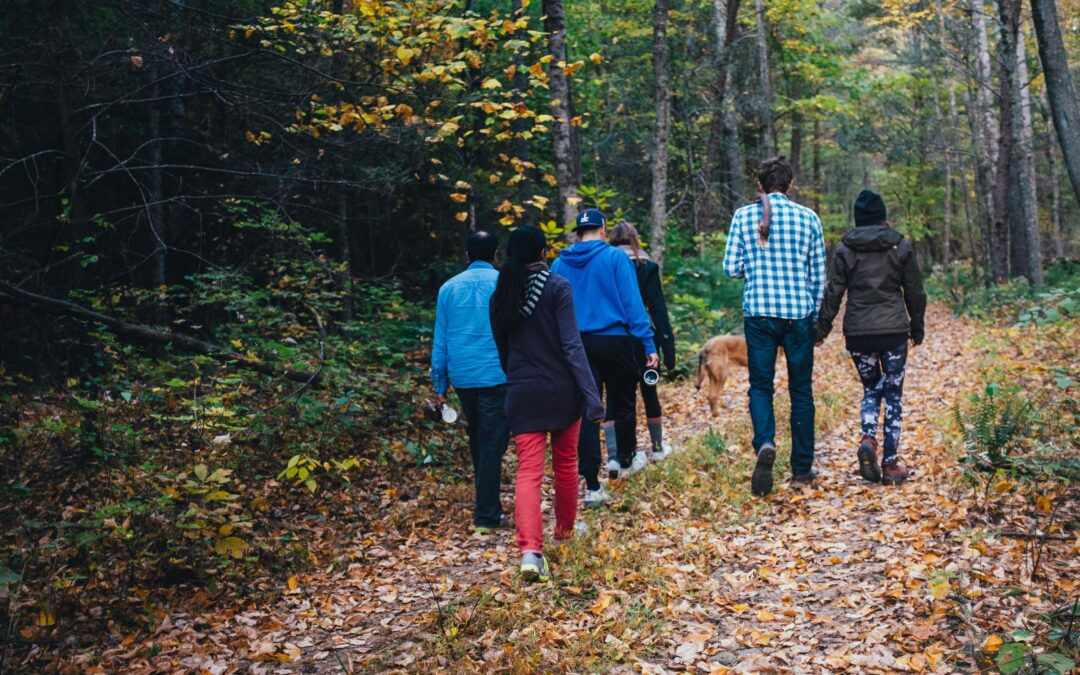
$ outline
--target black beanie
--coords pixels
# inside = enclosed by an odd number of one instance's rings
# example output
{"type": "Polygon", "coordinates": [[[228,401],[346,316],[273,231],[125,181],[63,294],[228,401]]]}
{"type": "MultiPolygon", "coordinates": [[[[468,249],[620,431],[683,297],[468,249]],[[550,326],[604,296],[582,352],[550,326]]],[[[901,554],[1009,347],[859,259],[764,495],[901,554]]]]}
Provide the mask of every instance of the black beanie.
{"type": "Polygon", "coordinates": [[[863,189],[857,197],[854,203],[854,218],[856,226],[874,225],[884,223],[887,215],[885,204],[880,195],[868,189],[863,189]]]}

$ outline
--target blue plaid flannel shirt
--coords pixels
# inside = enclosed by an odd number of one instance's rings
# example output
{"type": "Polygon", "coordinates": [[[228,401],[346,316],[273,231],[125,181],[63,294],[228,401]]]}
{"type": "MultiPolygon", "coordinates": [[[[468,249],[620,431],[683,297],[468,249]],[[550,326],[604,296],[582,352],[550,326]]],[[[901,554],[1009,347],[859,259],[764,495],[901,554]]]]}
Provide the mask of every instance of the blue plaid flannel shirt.
{"type": "Polygon", "coordinates": [[[751,204],[738,209],[734,214],[728,235],[723,266],[724,272],[731,277],[744,279],[743,312],[746,317],[772,317],[786,319],[800,319],[812,315],[815,320],[822,301],[826,276],[824,243],[820,220],[815,211],[789,200],[783,193],[768,194],[771,210],[769,240],[764,247],[758,243],[757,229],[762,213],[761,204],[751,204]]]}

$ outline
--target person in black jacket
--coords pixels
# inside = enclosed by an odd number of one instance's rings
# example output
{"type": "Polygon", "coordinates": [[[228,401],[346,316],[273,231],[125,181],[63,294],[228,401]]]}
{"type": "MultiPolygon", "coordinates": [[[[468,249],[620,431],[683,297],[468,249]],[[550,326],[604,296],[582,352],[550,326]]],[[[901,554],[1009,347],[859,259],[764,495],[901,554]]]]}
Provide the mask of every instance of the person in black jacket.
{"type": "Polygon", "coordinates": [[[846,233],[833,255],[826,291],[816,326],[816,340],[820,343],[830,332],[845,292],[848,297],[843,323],[843,334],[864,388],[861,410],[862,439],[858,451],[860,474],[867,481],[897,484],[907,479],[910,471],[899,461],[898,454],[902,417],[902,394],[908,346],[920,345],[925,337],[924,318],[927,301],[914,249],[909,242],[886,222],[886,208],[881,196],[864,188],[854,203],[855,228],[846,233]],[[884,402],[884,456],[878,470],[876,430],[884,402]]]}
{"type": "MultiPolygon", "coordinates": [[[[659,265],[642,250],[637,230],[631,223],[623,221],[617,224],[609,235],[609,243],[620,248],[629,256],[635,267],[639,289],[652,323],[656,344],[662,354],[665,367],[670,371],[675,365],[675,341],[662,289],[659,265]]],[[[657,462],[670,454],[671,446],[663,440],[662,411],[656,384],[650,385],[641,380],[640,385],[652,447],[652,459],[657,462]]],[[[614,445],[613,423],[607,423],[605,427],[609,459],[614,457],[614,445]]],[[[639,350],[638,361],[644,362],[643,350],[639,350]]]]}

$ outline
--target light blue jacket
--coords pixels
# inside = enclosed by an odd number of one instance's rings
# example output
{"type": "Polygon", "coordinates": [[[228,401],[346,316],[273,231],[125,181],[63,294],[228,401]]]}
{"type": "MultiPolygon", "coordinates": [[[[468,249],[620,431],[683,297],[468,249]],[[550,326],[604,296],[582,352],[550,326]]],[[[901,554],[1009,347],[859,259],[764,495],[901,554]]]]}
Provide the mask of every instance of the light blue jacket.
{"type": "Polygon", "coordinates": [[[488,262],[477,261],[470,264],[468,268],[443,284],[438,295],[431,366],[431,374],[436,394],[445,395],[449,383],[456,388],[479,388],[505,384],[506,378],[501,366],[497,349],[492,333],[489,315],[489,303],[497,282],[498,271],[488,262]]]}

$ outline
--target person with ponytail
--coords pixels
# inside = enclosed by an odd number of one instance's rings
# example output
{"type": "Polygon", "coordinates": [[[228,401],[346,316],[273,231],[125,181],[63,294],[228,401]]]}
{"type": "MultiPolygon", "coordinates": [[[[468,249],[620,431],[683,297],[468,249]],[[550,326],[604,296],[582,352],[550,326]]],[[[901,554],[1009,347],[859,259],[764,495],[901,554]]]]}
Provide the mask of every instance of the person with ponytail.
{"type": "Polygon", "coordinates": [[[551,440],[554,481],[555,539],[571,538],[577,511],[578,485],[578,445],[582,416],[594,422],[602,420],[604,412],[578,330],[570,285],[564,277],[551,272],[545,262],[547,240],[542,230],[522,225],[509,234],[507,256],[490,301],[490,321],[501,364],[507,376],[505,411],[518,453],[514,517],[517,541],[521,554],[520,574],[526,581],[547,581],[551,572],[543,553],[543,521],[541,511],[541,487],[547,442],[551,440]]]}
{"type": "Polygon", "coordinates": [[[749,409],[754,431],[752,445],[757,457],[751,480],[751,491],[757,496],[767,496],[773,488],[772,471],[776,456],[773,392],[777,351],[782,347],[786,357],[791,408],[790,414],[792,482],[807,485],[817,477],[813,469],[815,411],[812,386],[814,328],[825,287],[825,250],[820,219],[814,211],[787,198],[793,182],[793,169],[784,157],[767,158],[759,165],[757,176],[760,193],[754,202],[735,211],[728,234],[723,267],[727,276],[744,279],[743,310],[750,385],[749,409]]]}
{"type": "MultiPolygon", "coordinates": [[[[634,264],[640,293],[652,323],[655,341],[663,356],[663,363],[669,371],[675,367],[675,342],[663,292],[659,265],[642,249],[638,232],[632,223],[624,221],[615,225],[608,238],[609,243],[623,251],[634,264]]],[[[644,383],[639,377],[639,384],[645,409],[652,450],[650,459],[654,461],[662,460],[671,453],[671,446],[663,440],[663,414],[658,395],[657,385],[644,383]]],[[[611,462],[617,462],[617,449],[613,421],[605,422],[605,436],[610,468],[617,468],[611,462]]],[[[645,353],[637,342],[638,363],[645,363],[645,353]]]]}

